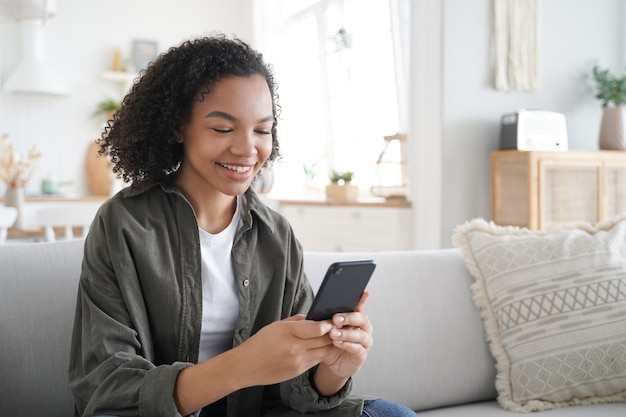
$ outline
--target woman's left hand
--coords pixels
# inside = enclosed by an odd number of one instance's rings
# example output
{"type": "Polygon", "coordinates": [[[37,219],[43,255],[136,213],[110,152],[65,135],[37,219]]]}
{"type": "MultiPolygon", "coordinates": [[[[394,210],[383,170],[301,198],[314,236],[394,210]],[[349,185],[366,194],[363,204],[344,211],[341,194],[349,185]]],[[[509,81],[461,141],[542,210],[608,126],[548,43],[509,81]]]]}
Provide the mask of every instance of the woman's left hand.
{"type": "Polygon", "coordinates": [[[373,330],[368,317],[363,311],[364,305],[370,294],[365,290],[354,312],[348,313],[338,313],[333,316],[332,322],[335,327],[328,334],[333,344],[334,348],[318,367],[315,377],[315,384],[323,395],[330,395],[339,390],[343,384],[361,368],[365,361],[373,342],[372,334],[373,330]],[[329,388],[334,385],[332,380],[344,382],[335,389],[323,390],[324,385],[329,388]]]}

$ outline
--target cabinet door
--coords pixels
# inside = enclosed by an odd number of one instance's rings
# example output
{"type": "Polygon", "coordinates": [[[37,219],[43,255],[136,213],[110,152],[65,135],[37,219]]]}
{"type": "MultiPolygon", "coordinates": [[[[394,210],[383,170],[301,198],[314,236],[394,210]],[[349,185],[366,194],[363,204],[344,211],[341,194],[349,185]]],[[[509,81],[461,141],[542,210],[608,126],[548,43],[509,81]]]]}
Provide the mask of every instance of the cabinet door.
{"type": "Polygon", "coordinates": [[[529,188],[529,164],[525,154],[509,153],[494,153],[492,157],[491,186],[491,213],[492,219],[495,223],[505,225],[512,225],[524,227],[528,227],[531,220],[530,216],[536,214],[533,212],[529,212],[530,201],[529,188]]]}
{"type": "Polygon", "coordinates": [[[545,158],[540,160],[539,165],[539,229],[580,221],[596,223],[600,217],[599,202],[599,192],[601,163],[593,161],[577,161],[555,160],[545,158]]]}
{"type": "Polygon", "coordinates": [[[605,168],[604,185],[604,193],[605,197],[603,201],[605,218],[609,218],[618,214],[626,212],[626,166],[615,164],[607,164],[605,168]]]}
{"type": "Polygon", "coordinates": [[[369,251],[410,249],[410,209],[400,208],[354,207],[332,207],[326,206],[289,205],[281,207],[281,211],[290,222],[298,239],[302,244],[305,250],[316,251],[369,251]]]}

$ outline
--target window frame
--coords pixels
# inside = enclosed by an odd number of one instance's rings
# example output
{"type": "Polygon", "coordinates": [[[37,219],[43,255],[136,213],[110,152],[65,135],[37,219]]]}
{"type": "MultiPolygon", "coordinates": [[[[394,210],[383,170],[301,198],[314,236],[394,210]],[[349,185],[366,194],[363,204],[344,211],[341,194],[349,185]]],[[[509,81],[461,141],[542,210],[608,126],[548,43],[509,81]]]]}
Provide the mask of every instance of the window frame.
{"type": "MultiPolygon", "coordinates": [[[[336,157],[336,148],[339,143],[336,138],[333,129],[333,122],[330,86],[328,71],[328,24],[326,16],[327,7],[342,5],[348,0],[319,0],[312,3],[281,21],[278,15],[282,5],[290,0],[256,0],[257,38],[262,49],[272,50],[272,39],[285,30],[284,28],[306,18],[314,17],[316,23],[317,35],[317,50],[319,61],[319,67],[321,94],[321,106],[323,117],[324,147],[322,166],[329,172],[337,168],[336,157]]],[[[391,38],[394,73],[395,94],[397,109],[397,132],[385,132],[389,135],[400,133],[409,133],[409,98],[410,84],[409,80],[410,6],[410,0],[385,0],[389,9],[391,38]]],[[[357,179],[356,183],[365,191],[369,189],[371,182],[360,183],[357,179]]],[[[327,182],[326,175],[320,175],[316,182],[320,185],[327,182]]],[[[380,134],[380,147],[378,151],[382,150],[384,136],[380,134]]],[[[376,167],[372,166],[372,172],[376,167]]]]}

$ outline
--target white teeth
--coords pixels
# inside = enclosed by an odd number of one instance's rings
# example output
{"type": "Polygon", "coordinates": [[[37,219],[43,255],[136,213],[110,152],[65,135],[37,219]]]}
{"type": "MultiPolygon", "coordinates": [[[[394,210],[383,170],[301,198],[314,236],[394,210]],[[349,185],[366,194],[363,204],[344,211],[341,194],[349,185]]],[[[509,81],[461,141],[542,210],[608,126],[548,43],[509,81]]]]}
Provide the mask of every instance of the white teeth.
{"type": "Polygon", "coordinates": [[[252,168],[249,166],[237,166],[225,164],[220,164],[224,167],[237,172],[238,173],[244,173],[250,170],[252,168]]]}

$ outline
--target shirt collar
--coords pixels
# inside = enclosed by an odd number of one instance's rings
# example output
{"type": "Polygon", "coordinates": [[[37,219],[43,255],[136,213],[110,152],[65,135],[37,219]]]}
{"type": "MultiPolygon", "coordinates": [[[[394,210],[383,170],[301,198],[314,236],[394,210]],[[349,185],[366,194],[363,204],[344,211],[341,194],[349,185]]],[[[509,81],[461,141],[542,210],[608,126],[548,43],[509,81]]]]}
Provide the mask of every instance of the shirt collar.
{"type": "MultiPolygon", "coordinates": [[[[251,226],[252,218],[255,217],[267,226],[272,234],[275,230],[276,223],[271,211],[260,199],[251,186],[245,193],[246,197],[246,203],[244,221],[248,227],[251,226]]],[[[130,197],[142,194],[146,192],[154,187],[159,186],[166,193],[172,193],[177,194],[184,198],[180,190],[174,185],[173,181],[165,181],[148,185],[142,184],[136,185],[134,184],[128,187],[124,197],[130,197]]]]}

